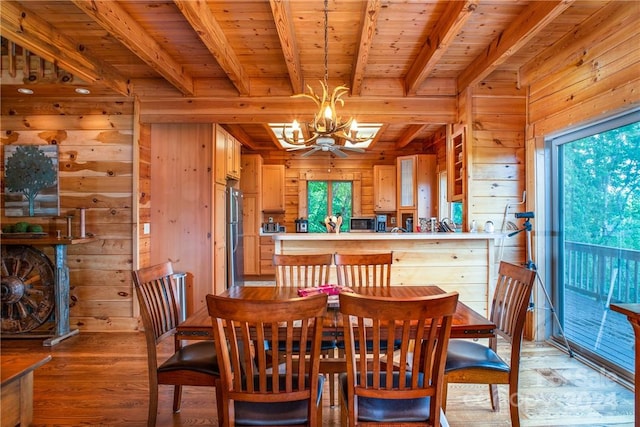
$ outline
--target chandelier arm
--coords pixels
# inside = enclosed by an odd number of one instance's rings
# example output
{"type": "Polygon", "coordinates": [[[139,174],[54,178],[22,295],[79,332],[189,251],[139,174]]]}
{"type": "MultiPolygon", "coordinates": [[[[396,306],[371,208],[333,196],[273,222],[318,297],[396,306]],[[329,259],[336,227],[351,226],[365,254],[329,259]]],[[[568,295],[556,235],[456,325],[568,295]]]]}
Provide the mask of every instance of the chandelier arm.
{"type": "Polygon", "coordinates": [[[319,136],[318,134],[313,134],[310,138],[306,139],[295,141],[287,136],[285,132],[286,127],[283,128],[282,138],[285,142],[292,145],[301,146],[305,146],[315,141],[319,136]]]}
{"type": "Polygon", "coordinates": [[[317,107],[320,108],[322,104],[320,98],[314,94],[309,94],[303,93],[301,94],[297,94],[290,96],[293,98],[307,98],[313,100],[316,104],[317,107]]]}

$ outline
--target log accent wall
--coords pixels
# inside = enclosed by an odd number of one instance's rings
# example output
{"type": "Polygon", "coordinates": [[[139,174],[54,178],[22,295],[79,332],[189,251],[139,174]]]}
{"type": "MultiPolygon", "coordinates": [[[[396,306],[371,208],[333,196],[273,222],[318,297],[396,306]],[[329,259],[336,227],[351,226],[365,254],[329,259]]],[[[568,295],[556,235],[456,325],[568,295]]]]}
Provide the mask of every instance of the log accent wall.
{"type": "MultiPolygon", "coordinates": [[[[137,320],[133,315],[133,297],[131,280],[132,258],[132,214],[133,104],[130,100],[98,99],[48,100],[38,99],[25,103],[23,99],[2,98],[2,145],[57,145],[59,158],[60,217],[6,217],[3,207],[1,220],[3,224],[24,220],[43,225],[45,231],[54,234],[59,230],[66,235],[66,216],[74,214],[73,227],[74,234],[78,234],[79,224],[77,208],[86,207],[86,231],[99,237],[96,242],[68,247],[71,289],[70,314],[71,327],[89,331],[117,331],[132,330],[137,327],[137,320]]],[[[41,247],[51,257],[53,248],[41,247]]]]}

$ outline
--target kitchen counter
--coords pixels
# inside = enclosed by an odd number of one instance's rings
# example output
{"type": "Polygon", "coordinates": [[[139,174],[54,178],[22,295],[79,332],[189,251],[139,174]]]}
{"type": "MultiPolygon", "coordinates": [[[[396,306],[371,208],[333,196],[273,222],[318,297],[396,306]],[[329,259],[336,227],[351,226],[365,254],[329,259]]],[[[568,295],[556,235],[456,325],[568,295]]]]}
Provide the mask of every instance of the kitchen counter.
{"type": "Polygon", "coordinates": [[[370,232],[343,232],[339,233],[265,233],[260,235],[265,236],[272,236],[274,241],[295,240],[318,241],[327,241],[338,240],[342,241],[365,240],[369,240],[373,241],[380,240],[476,240],[499,239],[507,235],[499,233],[476,233],[462,232],[446,233],[442,232],[436,233],[422,233],[388,232],[384,233],[370,232]]]}
{"type": "MultiPolygon", "coordinates": [[[[486,315],[495,280],[496,264],[496,242],[506,236],[500,233],[470,233],[466,232],[446,233],[375,233],[357,232],[355,233],[275,233],[271,235],[274,245],[274,253],[285,254],[354,253],[366,253],[393,252],[392,285],[396,286],[409,285],[438,285],[446,291],[459,291],[460,299],[475,310],[486,315]]],[[[337,283],[334,267],[330,273],[330,283],[337,283]]]]}

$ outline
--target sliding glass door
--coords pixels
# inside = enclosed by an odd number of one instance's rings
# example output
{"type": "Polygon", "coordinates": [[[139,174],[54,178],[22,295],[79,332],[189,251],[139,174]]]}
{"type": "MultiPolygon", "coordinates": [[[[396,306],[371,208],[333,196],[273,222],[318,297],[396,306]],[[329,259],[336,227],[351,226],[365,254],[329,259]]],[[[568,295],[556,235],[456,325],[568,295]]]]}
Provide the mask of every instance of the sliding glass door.
{"type": "MultiPolygon", "coordinates": [[[[631,327],[624,316],[609,310],[609,305],[614,302],[640,303],[640,114],[636,111],[559,135],[549,141],[552,163],[553,191],[551,200],[554,234],[552,253],[554,276],[554,294],[560,319],[567,339],[574,351],[627,377],[634,372],[634,337],[631,327]]],[[[563,341],[560,328],[555,325],[553,335],[563,341]]]]}

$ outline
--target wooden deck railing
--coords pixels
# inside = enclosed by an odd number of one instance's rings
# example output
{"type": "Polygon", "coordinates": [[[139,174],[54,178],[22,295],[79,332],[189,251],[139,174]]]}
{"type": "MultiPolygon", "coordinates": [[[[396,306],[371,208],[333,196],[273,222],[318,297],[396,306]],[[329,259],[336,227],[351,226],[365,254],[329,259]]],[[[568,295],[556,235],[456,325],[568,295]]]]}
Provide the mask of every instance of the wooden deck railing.
{"type": "Polygon", "coordinates": [[[634,303],[640,303],[640,293],[638,289],[640,282],[640,251],[634,250],[627,250],[616,248],[572,242],[565,242],[566,267],[565,272],[565,287],[592,297],[609,302],[634,303]]]}

